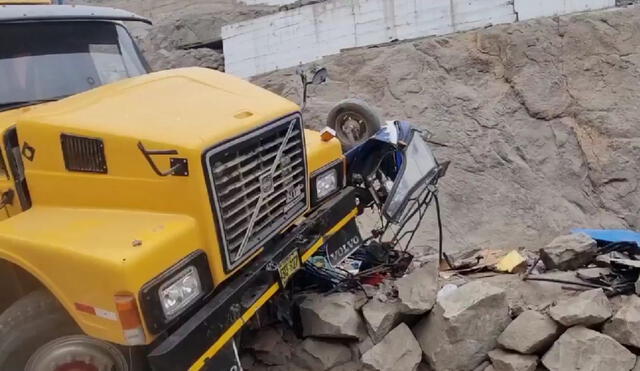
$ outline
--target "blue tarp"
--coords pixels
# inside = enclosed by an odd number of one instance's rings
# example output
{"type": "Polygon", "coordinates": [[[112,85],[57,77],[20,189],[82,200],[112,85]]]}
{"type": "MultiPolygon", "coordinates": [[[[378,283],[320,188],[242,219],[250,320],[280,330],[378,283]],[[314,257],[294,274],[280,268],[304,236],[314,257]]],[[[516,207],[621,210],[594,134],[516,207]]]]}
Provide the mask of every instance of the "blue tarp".
{"type": "Polygon", "coordinates": [[[571,230],[574,233],[584,233],[590,236],[595,240],[606,242],[635,242],[640,246],[640,233],[631,230],[603,229],[590,229],[576,228],[571,230]]]}

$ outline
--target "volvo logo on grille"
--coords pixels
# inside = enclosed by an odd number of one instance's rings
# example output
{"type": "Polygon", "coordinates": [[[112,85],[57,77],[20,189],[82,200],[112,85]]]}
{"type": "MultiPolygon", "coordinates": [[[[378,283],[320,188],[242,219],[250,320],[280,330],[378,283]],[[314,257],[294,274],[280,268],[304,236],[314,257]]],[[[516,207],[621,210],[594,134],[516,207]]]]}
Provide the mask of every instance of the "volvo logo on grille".
{"type": "Polygon", "coordinates": [[[268,173],[260,177],[260,188],[262,195],[270,193],[274,190],[273,175],[271,172],[268,173]]]}

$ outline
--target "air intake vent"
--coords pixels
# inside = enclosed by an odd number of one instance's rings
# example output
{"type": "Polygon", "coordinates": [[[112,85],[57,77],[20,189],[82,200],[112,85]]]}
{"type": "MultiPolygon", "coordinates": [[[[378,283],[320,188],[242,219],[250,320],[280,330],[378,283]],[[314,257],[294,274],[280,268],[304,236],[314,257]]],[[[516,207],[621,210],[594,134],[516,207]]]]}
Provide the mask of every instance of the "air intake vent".
{"type": "Polygon", "coordinates": [[[98,138],[91,138],[65,134],[61,134],[61,141],[64,160],[66,169],[70,171],[98,173],[107,173],[107,167],[104,149],[104,145],[102,140],[98,138]]]}

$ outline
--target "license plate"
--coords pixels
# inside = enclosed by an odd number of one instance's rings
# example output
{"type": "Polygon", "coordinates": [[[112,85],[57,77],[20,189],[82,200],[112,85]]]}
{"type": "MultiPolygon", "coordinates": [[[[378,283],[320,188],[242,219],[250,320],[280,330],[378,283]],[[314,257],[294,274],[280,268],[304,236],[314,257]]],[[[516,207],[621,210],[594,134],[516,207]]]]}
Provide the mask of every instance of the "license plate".
{"type": "Polygon", "coordinates": [[[334,234],[326,243],[326,255],[329,262],[333,267],[341,263],[344,259],[348,257],[362,245],[362,239],[355,220],[352,220],[345,225],[342,229],[334,234]]]}
{"type": "Polygon", "coordinates": [[[278,270],[280,277],[281,282],[283,287],[284,287],[289,279],[301,268],[301,264],[299,254],[297,249],[288,254],[285,258],[279,265],[278,270]]]}

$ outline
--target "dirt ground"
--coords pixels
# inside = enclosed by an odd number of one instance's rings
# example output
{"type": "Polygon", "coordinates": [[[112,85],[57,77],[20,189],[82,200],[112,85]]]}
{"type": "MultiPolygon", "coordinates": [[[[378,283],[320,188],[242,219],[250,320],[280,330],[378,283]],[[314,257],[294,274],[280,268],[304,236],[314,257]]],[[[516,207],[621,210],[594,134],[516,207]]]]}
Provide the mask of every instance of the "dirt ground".
{"type": "MultiPolygon", "coordinates": [[[[359,97],[376,106],[385,119],[408,120],[433,133],[435,152],[440,159],[453,162],[440,188],[447,250],[451,251],[481,247],[538,247],[574,227],[638,228],[640,201],[638,184],[640,145],[639,106],[640,83],[640,8],[625,9],[542,19],[446,36],[345,51],[317,62],[329,70],[330,82],[311,89],[309,106],[305,113],[307,126],[318,128],[323,127],[325,114],[336,101],[350,97],[359,97]]],[[[155,19],[156,26],[133,29],[154,67],[159,68],[198,64],[220,69],[222,64],[221,51],[204,48],[174,51],[193,41],[205,42],[219,31],[219,25],[274,12],[274,7],[241,5],[231,0],[208,1],[132,0],[94,0],[81,2],[124,7],[155,19]]],[[[254,78],[255,83],[294,100],[298,100],[299,82],[291,69],[254,78]]],[[[435,221],[432,217],[420,232],[416,249],[418,253],[434,251],[436,244],[435,221]]]]}

